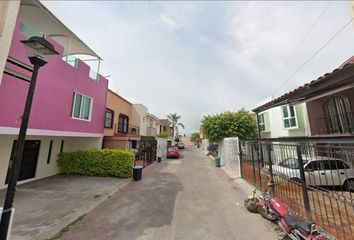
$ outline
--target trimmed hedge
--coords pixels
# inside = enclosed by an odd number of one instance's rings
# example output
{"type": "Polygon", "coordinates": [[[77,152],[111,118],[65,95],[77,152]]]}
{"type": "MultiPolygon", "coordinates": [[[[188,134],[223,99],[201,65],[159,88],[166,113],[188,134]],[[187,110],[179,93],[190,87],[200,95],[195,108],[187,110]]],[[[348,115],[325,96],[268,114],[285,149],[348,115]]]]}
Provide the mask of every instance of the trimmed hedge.
{"type": "Polygon", "coordinates": [[[59,153],[57,162],[59,167],[62,173],[80,174],[84,175],[93,176],[109,176],[125,178],[131,177],[132,173],[132,167],[135,160],[135,156],[132,152],[123,150],[102,149],[96,149],[92,150],[61,153],[59,153]]]}

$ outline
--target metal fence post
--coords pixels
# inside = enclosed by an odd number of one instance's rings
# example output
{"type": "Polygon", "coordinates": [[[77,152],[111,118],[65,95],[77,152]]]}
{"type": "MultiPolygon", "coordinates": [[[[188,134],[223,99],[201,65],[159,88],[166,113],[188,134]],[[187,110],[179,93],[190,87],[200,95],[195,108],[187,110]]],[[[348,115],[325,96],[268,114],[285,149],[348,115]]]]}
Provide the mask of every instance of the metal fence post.
{"type": "Polygon", "coordinates": [[[255,163],[253,150],[253,146],[251,143],[251,156],[252,160],[253,172],[254,181],[256,184],[256,176],[255,167],[255,163]]]}
{"type": "Polygon", "coordinates": [[[238,155],[239,153],[239,164],[240,172],[240,176],[243,177],[242,164],[243,153],[242,152],[241,141],[239,138],[238,143],[238,149],[239,147],[238,151],[239,149],[238,155]]]}
{"type": "Polygon", "coordinates": [[[299,164],[300,176],[302,188],[303,193],[303,197],[304,205],[306,213],[306,219],[307,221],[311,221],[310,206],[308,194],[307,190],[306,183],[305,175],[303,162],[301,150],[301,146],[299,145],[296,146],[296,147],[299,164]]]}
{"type": "Polygon", "coordinates": [[[271,143],[268,143],[267,145],[268,155],[269,167],[270,177],[269,186],[270,186],[272,190],[272,194],[275,195],[274,176],[273,178],[272,160],[271,153],[272,147],[271,143]]]}

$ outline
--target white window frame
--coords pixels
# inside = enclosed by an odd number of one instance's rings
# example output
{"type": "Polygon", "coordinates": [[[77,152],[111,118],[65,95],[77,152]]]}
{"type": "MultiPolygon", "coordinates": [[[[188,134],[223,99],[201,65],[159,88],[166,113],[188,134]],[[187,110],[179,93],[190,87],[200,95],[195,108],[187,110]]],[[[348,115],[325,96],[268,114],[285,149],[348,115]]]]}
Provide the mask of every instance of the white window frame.
{"type": "MultiPolygon", "coordinates": [[[[74,119],[85,121],[91,121],[92,117],[93,99],[92,97],[86,95],[76,91],[74,91],[74,98],[72,104],[71,118],[74,119]],[[78,94],[80,94],[82,97],[83,100],[83,97],[86,97],[90,99],[89,117],[88,119],[74,117],[74,113],[75,103],[77,95],[78,94]]],[[[79,116],[82,114],[83,104],[84,101],[81,101],[80,105],[80,109],[79,116]]]]}
{"type": "Polygon", "coordinates": [[[298,123],[297,118],[296,109],[294,105],[286,105],[288,114],[288,117],[285,117],[284,115],[283,108],[286,106],[282,106],[281,109],[282,114],[283,118],[283,121],[282,119],[284,129],[294,129],[298,128],[298,123]],[[286,127],[285,124],[285,120],[289,120],[289,123],[291,123],[290,119],[291,119],[294,118],[295,120],[296,125],[294,126],[286,127]],[[294,117],[291,117],[290,114],[290,107],[293,107],[294,117]]]}

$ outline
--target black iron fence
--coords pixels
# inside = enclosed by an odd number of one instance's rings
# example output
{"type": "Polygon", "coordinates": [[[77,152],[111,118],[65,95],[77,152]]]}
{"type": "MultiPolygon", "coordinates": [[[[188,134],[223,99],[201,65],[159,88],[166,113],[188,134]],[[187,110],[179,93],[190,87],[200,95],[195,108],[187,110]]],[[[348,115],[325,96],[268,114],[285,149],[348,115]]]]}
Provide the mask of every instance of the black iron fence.
{"type": "Polygon", "coordinates": [[[313,139],[309,138],[305,139],[273,139],[243,140],[240,142],[242,177],[259,187],[264,188],[270,180],[275,183],[273,190],[276,196],[282,200],[294,214],[301,216],[309,221],[312,220],[316,222],[318,226],[332,235],[339,239],[354,239],[354,138],[343,138],[313,139]]]}
{"type": "Polygon", "coordinates": [[[132,151],[135,155],[135,165],[143,165],[144,167],[154,162],[156,159],[157,141],[155,140],[126,140],[108,139],[104,139],[103,141],[102,148],[115,149],[125,150],[132,151]]]}

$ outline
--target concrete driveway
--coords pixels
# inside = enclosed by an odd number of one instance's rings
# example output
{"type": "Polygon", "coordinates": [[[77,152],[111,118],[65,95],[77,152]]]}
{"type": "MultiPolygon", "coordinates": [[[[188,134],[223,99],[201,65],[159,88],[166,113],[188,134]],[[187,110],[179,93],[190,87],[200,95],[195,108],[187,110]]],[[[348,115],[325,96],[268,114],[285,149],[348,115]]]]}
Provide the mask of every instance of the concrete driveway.
{"type": "Polygon", "coordinates": [[[258,214],[249,213],[242,204],[248,193],[235,189],[234,182],[222,169],[215,167],[211,159],[205,156],[193,146],[187,145],[186,149],[182,152],[184,156],[180,159],[173,159],[154,164],[144,170],[142,182],[133,182],[119,191],[92,211],[79,222],[73,226],[62,236],[61,240],[84,240],[88,239],[103,240],[207,240],[243,240],[252,239],[272,240],[277,239],[277,235],[273,230],[271,223],[265,220],[258,214]]]}
{"type": "MultiPolygon", "coordinates": [[[[129,179],[107,178],[101,177],[89,177],[73,175],[58,175],[51,177],[24,184],[18,186],[14,206],[16,210],[14,220],[14,224],[12,229],[11,240],[44,239],[51,237],[68,224],[93,209],[100,203],[132,181],[129,179]]],[[[5,189],[0,192],[0,206],[3,206],[3,202],[5,197],[5,189]]]]}

